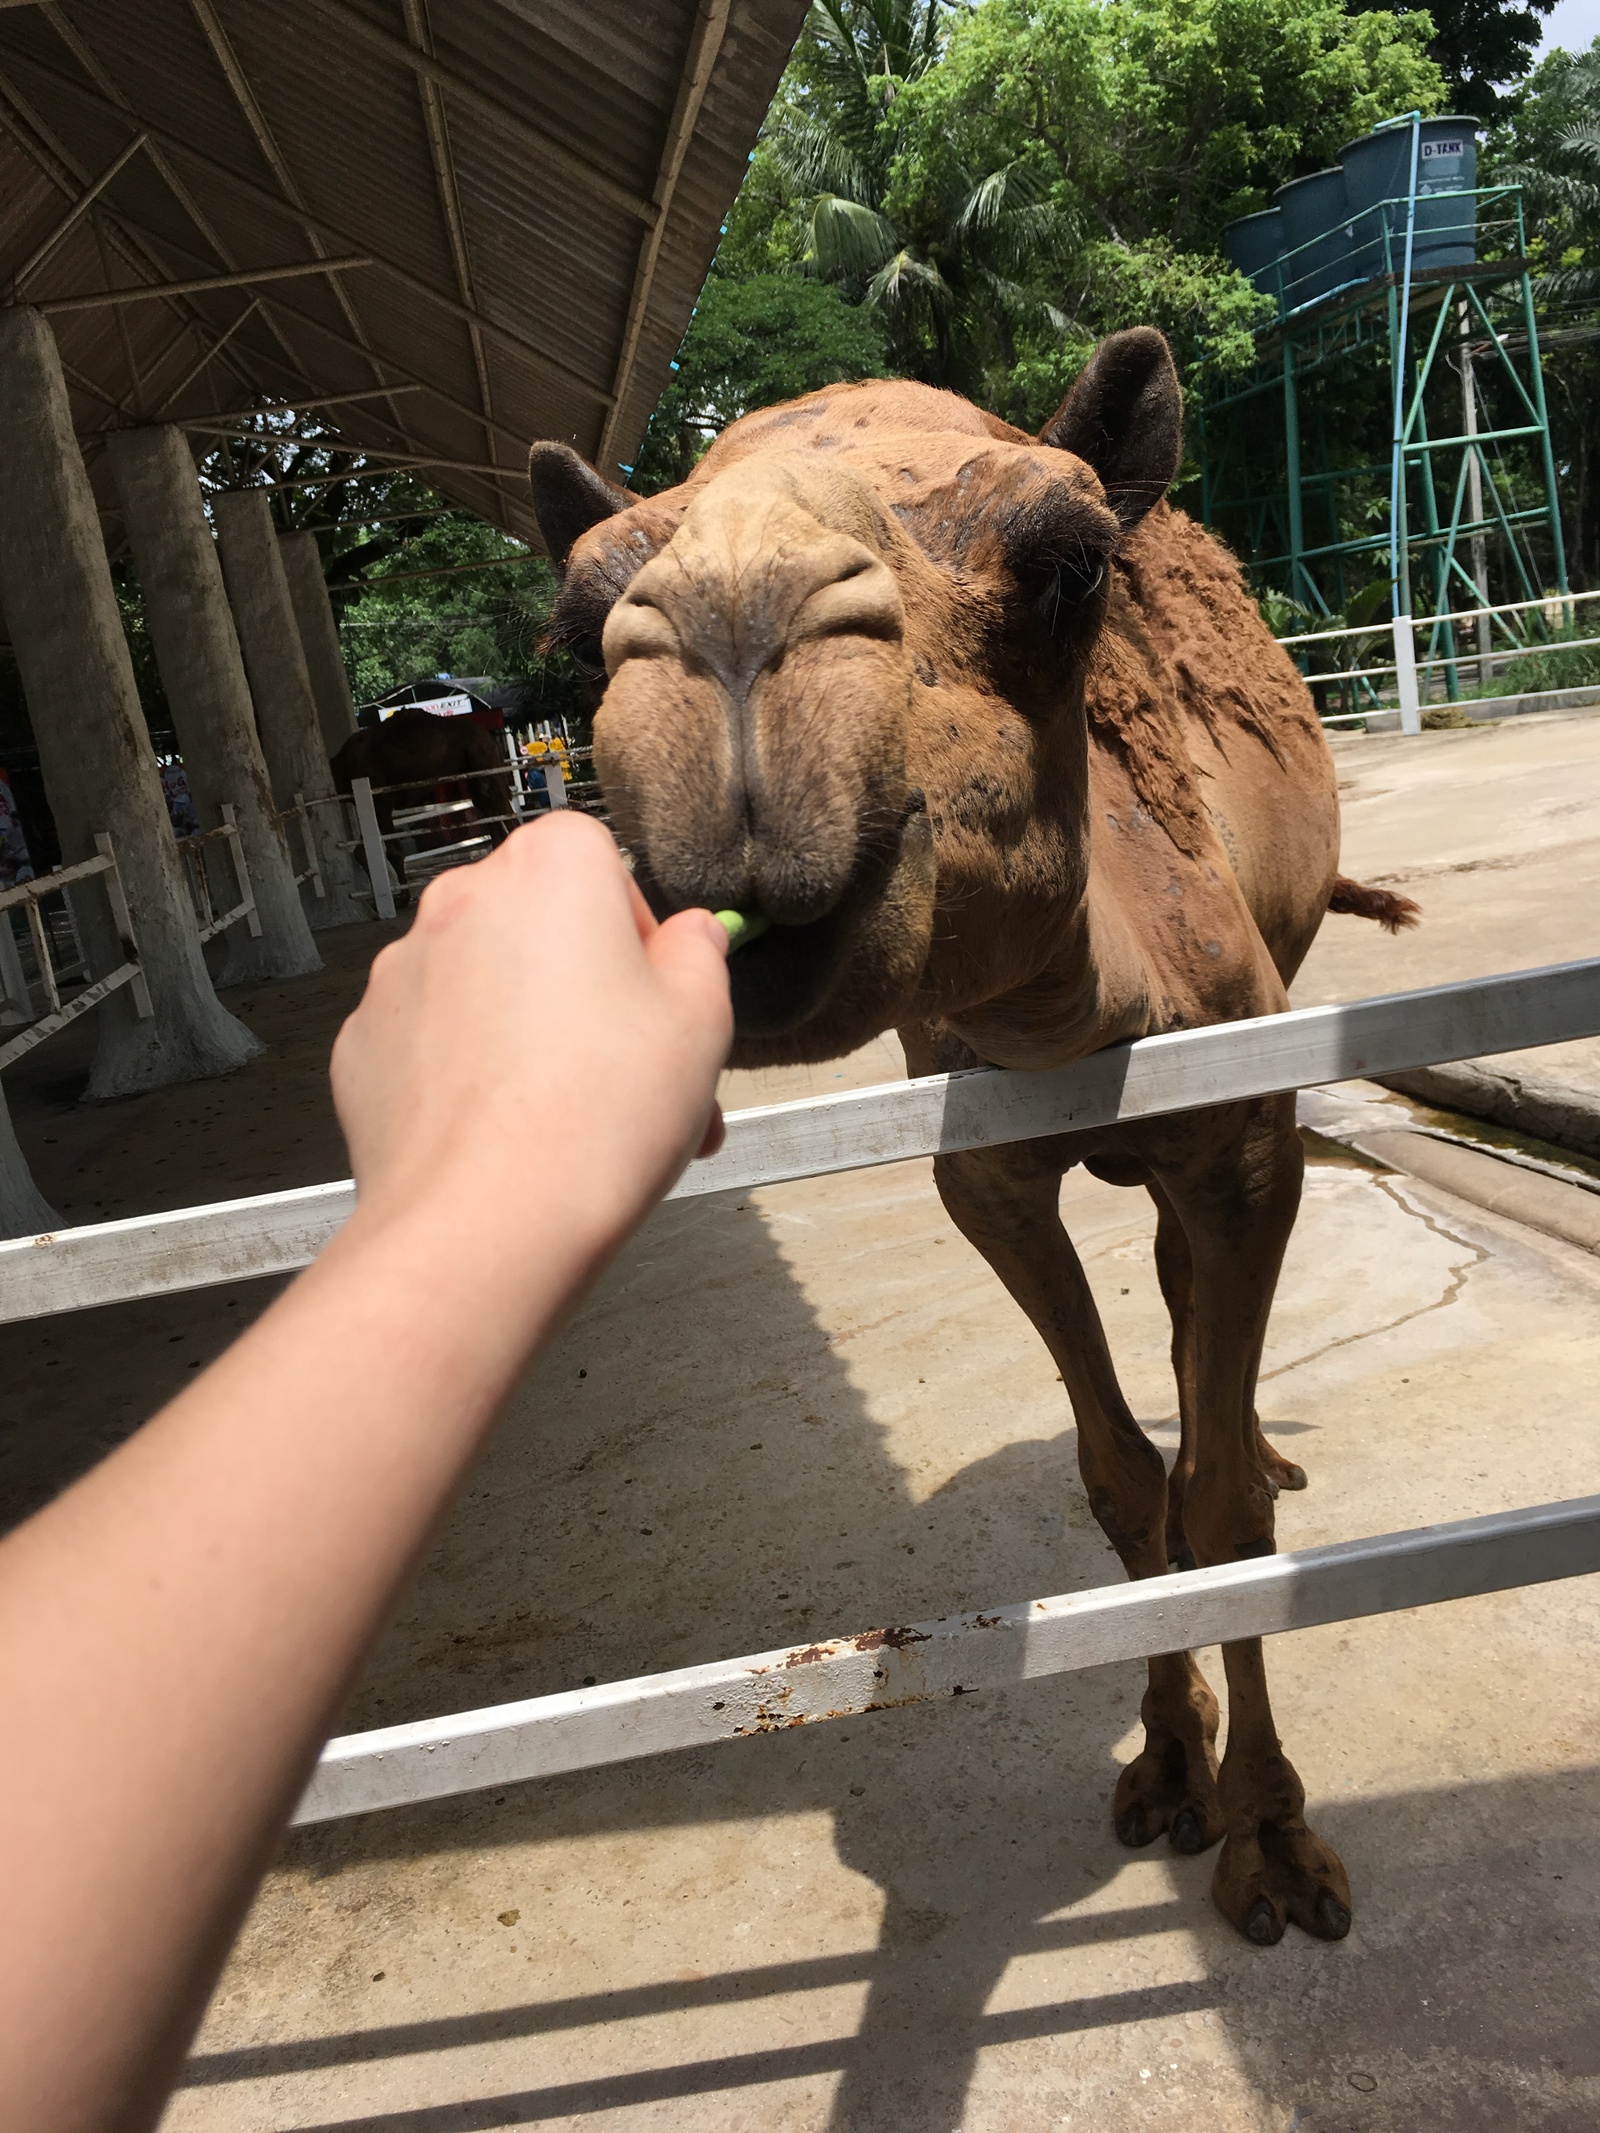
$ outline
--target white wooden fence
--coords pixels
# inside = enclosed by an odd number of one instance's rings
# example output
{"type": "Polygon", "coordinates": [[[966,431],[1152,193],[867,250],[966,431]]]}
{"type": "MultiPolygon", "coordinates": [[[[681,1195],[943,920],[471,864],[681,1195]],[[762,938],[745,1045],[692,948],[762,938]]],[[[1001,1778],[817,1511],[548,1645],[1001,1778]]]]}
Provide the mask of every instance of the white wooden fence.
{"type": "MultiPolygon", "coordinates": [[[[343,1737],[328,1744],[295,1819],[309,1823],[1101,1664],[1600,1571],[1600,1496],[1079,1593],[1004,1605],[925,1624],[874,1629],[772,1652],[343,1737]]],[[[725,1148],[681,1179],[674,1196],[749,1189],[777,1181],[1142,1119],[1355,1077],[1600,1034],[1600,958],[1465,983],[1148,1038],[1050,1072],[949,1074],[729,1115],[725,1148]]],[[[349,1181],[0,1243],[0,1322],[285,1272],[308,1263],[354,1207],[349,1181]]]]}
{"type": "MultiPolygon", "coordinates": [[[[1394,683],[1402,731],[1412,734],[1422,731],[1422,711],[1436,672],[1476,661],[1485,684],[1494,666],[1504,667],[1521,658],[1600,647],[1600,636],[1568,637],[1558,634],[1572,625],[1578,603],[1600,598],[1600,592],[1579,592],[1441,613],[1406,614],[1361,625],[1346,625],[1285,635],[1278,642],[1304,656],[1318,647],[1335,657],[1334,646],[1353,640],[1358,649],[1348,665],[1305,671],[1308,684],[1394,683]],[[1430,650],[1420,663],[1423,674],[1419,685],[1416,634],[1475,623],[1481,644],[1478,651],[1457,651],[1448,636],[1444,648],[1430,650]],[[1554,637],[1519,641],[1506,617],[1537,614],[1554,637]],[[1365,664],[1365,652],[1387,635],[1393,655],[1390,663],[1365,664]],[[1488,639],[1496,622],[1509,640],[1491,648],[1488,639]]],[[[1380,708],[1375,700],[1371,707],[1322,714],[1322,724],[1330,728],[1363,721],[1380,708]]]]}
{"type": "Polygon", "coordinates": [[[31,998],[16,952],[8,911],[19,906],[25,910],[46,1012],[0,1046],[1,1069],[100,1004],[123,986],[129,987],[138,1016],[147,1018],[154,1012],[139,957],[136,939],[110,836],[103,832],[95,835],[96,857],[17,884],[0,894],[0,949],[0,993],[15,1000],[23,1020],[31,1014],[31,998]],[[63,1000],[41,901],[66,890],[99,877],[110,906],[123,960],[110,971],[84,985],[70,1000],[63,1000]]]}
{"type": "Polygon", "coordinates": [[[262,930],[242,838],[232,803],[221,804],[219,826],[176,839],[177,847],[185,868],[201,941],[206,942],[243,921],[251,937],[259,937],[262,930]],[[218,912],[206,849],[226,843],[234,875],[236,901],[222,912],[218,912]]]}

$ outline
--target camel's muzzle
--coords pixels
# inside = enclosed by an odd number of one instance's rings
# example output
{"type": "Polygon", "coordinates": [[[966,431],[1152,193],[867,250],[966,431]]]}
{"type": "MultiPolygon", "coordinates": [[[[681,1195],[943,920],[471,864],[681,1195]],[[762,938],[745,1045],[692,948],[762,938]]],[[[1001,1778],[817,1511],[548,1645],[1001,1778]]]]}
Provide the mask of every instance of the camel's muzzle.
{"type": "MultiPolygon", "coordinates": [[[[817,918],[798,922],[773,916],[767,929],[730,959],[730,981],[737,1034],[740,1039],[776,1039],[801,1028],[820,1014],[901,864],[908,834],[918,843],[926,838],[926,805],[921,791],[910,792],[893,836],[862,852],[853,872],[827,910],[817,918]]],[[[715,894],[666,894],[652,872],[647,854],[634,852],[635,880],[658,918],[692,903],[713,904],[715,894]]],[[[758,895],[746,907],[770,918],[758,895]]]]}

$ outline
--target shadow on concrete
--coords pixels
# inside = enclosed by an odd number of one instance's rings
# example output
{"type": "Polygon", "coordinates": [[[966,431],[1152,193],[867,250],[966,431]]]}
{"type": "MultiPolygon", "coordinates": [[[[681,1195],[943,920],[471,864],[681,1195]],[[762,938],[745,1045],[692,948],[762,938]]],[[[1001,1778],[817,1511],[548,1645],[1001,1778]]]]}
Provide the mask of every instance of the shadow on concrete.
{"type": "MultiPolygon", "coordinates": [[[[1366,1927],[1335,1949],[1292,1935],[1278,1951],[1253,1950],[1221,1922],[1208,1897],[1214,1858],[1161,1857],[1173,1900],[1115,1904],[1113,1885],[1132,1860],[1108,1827],[1116,1744],[1136,1719],[1145,1670],[1130,1664],[477,1795],[300,1833],[285,1863],[319,1881],[366,1862],[826,1811],[841,1863],[883,1892],[875,1949],[677,1980],[671,1911],[658,1918],[660,1984],[200,2057],[189,2079],[223,2084],[861,1982],[869,1991],[854,2034],[328,2122],[310,2133],[451,2133],[677,2102],[692,2124],[692,2098],[836,2071],[831,2133],[942,2133],[960,2125],[979,2053],[1030,2038],[1067,2038],[1212,2015],[1262,2099],[1303,2133],[1588,2126],[1575,2084],[1600,2053],[1569,1978],[1598,1948],[1593,1916],[1572,1887],[1558,1941],[1543,1865],[1584,1853],[1600,1801],[1600,1772],[1320,1806],[1318,1824],[1355,1868],[1366,1927]],[[1174,1933],[1190,1936],[1178,1979],[1125,1988],[1126,1961],[1108,1953],[1103,1988],[1025,2008],[992,2004],[1018,1961],[1174,1933]]],[[[365,1726],[778,1646],[799,1637],[933,1616],[965,1597],[1006,1600],[1121,1579],[1077,1484],[1073,1431],[1009,1442],[921,1500],[754,1210],[730,1198],[665,1208],[536,1373],[360,1689],[346,1722],[365,1726]]],[[[520,1894],[533,1946],[543,1929],[520,1894]]]]}
{"type": "MultiPolygon", "coordinates": [[[[334,1032],[362,989],[371,959],[405,924],[344,926],[318,936],[325,970],[292,982],[227,989],[223,1001],[268,1047],[238,1073],[103,1104],[81,1102],[98,1037],[90,1014],[7,1069],[5,1095],[30,1168],[46,1199],[73,1225],[116,1219],[348,1176],[349,1165],[328,1087],[327,1062],[334,1032]]],[[[0,1531],[28,1515],[112,1449],[230,1343],[281,1291],[275,1279],[191,1292],[0,1328],[0,1531]]]]}
{"type": "MultiPolygon", "coordinates": [[[[1509,2125],[1546,2133],[1589,2133],[1600,2052],[1591,2006],[1573,1974],[1593,1965],[1593,1907],[1560,1862],[1583,1857],[1600,1811],[1600,1767],[1583,1771],[1396,1795],[1323,1811],[1323,1827],[1366,1871],[1385,1916],[1371,1934],[1332,1948],[1292,1939],[1277,1951],[1250,1950],[1208,1911],[1208,1860],[1179,1863],[1186,1894],[1176,1902],[1072,1913],[1064,1885],[1084,1861],[1049,1828],[1007,1840],[1003,1813],[958,1844],[922,1833],[916,1891],[987,1885],[988,1899],[949,1913],[920,1908],[905,1895],[906,1849],[840,1828],[850,1862],[881,1877],[890,1892],[883,1937],[874,1952],[824,1958],[197,2057],[185,2078],[190,2088],[335,2068],[709,2006],[728,2006],[861,1981],[871,1986],[866,2015],[853,2035],[304,2126],[304,2133],[460,2133],[679,2101],[821,2073],[840,2073],[832,2133],[891,2133],[960,2126],[976,2055],[997,2045],[1214,2012],[1261,2101],[1300,2133],[1502,2133],[1509,2125]],[[987,2005],[1006,1966],[1026,1956],[1116,1943],[1185,1926],[1195,1935],[1201,1977],[994,2012],[987,2005]],[[973,1883],[971,1843],[994,1872],[973,1883]],[[998,1852],[1010,1840],[1023,1852],[1003,1867],[998,1852]]],[[[1033,1795],[1037,1771],[1013,1758],[994,1772],[1003,1793],[1033,1795]]],[[[608,1803],[588,1802],[598,1827],[608,1803]]]]}

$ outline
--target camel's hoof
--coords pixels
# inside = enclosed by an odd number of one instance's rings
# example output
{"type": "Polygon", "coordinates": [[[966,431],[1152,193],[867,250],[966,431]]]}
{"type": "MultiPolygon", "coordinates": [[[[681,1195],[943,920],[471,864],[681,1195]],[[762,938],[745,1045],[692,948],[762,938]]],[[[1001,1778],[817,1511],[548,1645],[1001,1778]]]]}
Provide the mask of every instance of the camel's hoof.
{"type": "Polygon", "coordinates": [[[1169,1834],[1169,1840],[1173,1849],[1182,1854],[1192,1856],[1202,1853],[1215,1838],[1208,1837],[1200,1816],[1192,1806],[1183,1806],[1174,1818],[1169,1834]]]}
{"type": "Polygon", "coordinates": [[[1140,1804],[1129,1806],[1114,1818],[1115,1833],[1119,1841],[1128,1848],[1143,1848],[1152,1843],[1160,1831],[1161,1821],[1140,1804]]]}
{"type": "Polygon", "coordinates": [[[1329,1940],[1342,1940],[1349,1932],[1352,1920],[1351,1910],[1329,1891],[1324,1891],[1319,1897],[1314,1910],[1312,1929],[1317,1936],[1329,1940]]]}
{"type": "Polygon", "coordinates": [[[1261,1895],[1251,1906],[1245,1924],[1246,1936],[1260,1946],[1273,1946],[1282,1940],[1285,1930],[1285,1918],[1267,1897],[1261,1895]]]}
{"type": "MultiPolygon", "coordinates": [[[[1279,1943],[1290,1921],[1318,1939],[1339,1940],[1348,1933],[1352,1918],[1348,1880],[1336,1854],[1296,1816],[1291,1820],[1264,1820],[1255,1827],[1230,1830],[1213,1879],[1213,1896],[1222,1912],[1248,1940],[1264,1947],[1279,1943]]],[[[1282,1773],[1299,1790],[1293,1771],[1285,1764],[1282,1773]]],[[[1288,1786],[1280,1787],[1280,1796],[1287,1804],[1288,1786]]]]}
{"type": "Polygon", "coordinates": [[[1257,1457],[1264,1481],[1275,1499],[1281,1489],[1293,1492],[1302,1491],[1308,1486],[1305,1469],[1286,1457],[1265,1439],[1258,1427],[1256,1441],[1257,1457]]]}

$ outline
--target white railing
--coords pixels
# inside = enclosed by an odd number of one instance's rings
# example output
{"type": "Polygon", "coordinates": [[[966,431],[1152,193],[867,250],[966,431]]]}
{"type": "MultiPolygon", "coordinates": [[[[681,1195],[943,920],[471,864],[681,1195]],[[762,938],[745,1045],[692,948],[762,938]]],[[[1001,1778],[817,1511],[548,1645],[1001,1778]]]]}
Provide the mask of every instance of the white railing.
{"type": "Polygon", "coordinates": [[[243,921],[252,937],[259,937],[262,931],[243,845],[232,804],[221,804],[222,821],[218,827],[176,839],[189,885],[201,941],[207,941],[243,921]],[[222,914],[216,911],[206,849],[219,844],[227,846],[234,873],[237,901],[222,914]]]}
{"type": "MultiPolygon", "coordinates": [[[[1589,1498],[1081,1593],[1005,1605],[920,1625],[875,1629],[772,1652],[343,1737],[328,1744],[295,1818],[306,1823],[956,1694],[974,1688],[1600,1571],[1600,1498],[1589,1498]]],[[[1600,1034],[1600,959],[1162,1036],[1109,1048],[1069,1067],[1030,1074],[975,1070],[731,1114],[724,1148],[681,1179],[675,1197],[725,1192],[938,1153],[1095,1128],[1364,1075],[1600,1034]]],[[[353,1209],[354,1187],[343,1182],[0,1243],[0,1322],[288,1271],[308,1263],[353,1209]]]]}
{"type": "Polygon", "coordinates": [[[327,894],[309,808],[328,802],[308,802],[303,792],[296,791],[291,807],[278,811],[278,819],[288,837],[291,824],[296,827],[301,841],[303,865],[293,876],[296,886],[311,884],[315,898],[324,899],[327,894]]]}
{"type": "Polygon", "coordinates": [[[1600,1572],[1600,1495],[1561,1503],[1009,1605],[914,1625],[893,1627],[336,1738],[328,1743],[293,1819],[307,1824],[849,1716],[948,1698],[1008,1683],[1600,1572]]]}
{"type": "MultiPolygon", "coordinates": [[[[355,815],[356,837],[346,840],[346,849],[361,851],[368,873],[372,900],[378,917],[390,919],[397,915],[386,847],[414,841],[419,829],[437,828],[449,815],[472,810],[471,836],[451,846],[426,848],[406,856],[401,865],[409,888],[452,866],[471,863],[487,854],[493,841],[477,833],[495,827],[517,828],[538,811],[533,804],[538,790],[549,809],[588,804],[587,796],[597,789],[590,780],[568,784],[557,761],[541,761],[519,756],[493,768],[452,772],[375,788],[367,777],[353,778],[348,801],[355,815]],[[395,812],[393,829],[383,832],[375,800],[489,779],[511,780],[511,813],[484,814],[471,801],[435,801],[395,812]]],[[[337,795],[312,805],[343,806],[347,796],[337,795]]],[[[588,756],[588,749],[571,749],[572,759],[588,756]]]]}
{"type": "Polygon", "coordinates": [[[28,1025],[0,1047],[0,1068],[5,1067],[94,1008],[124,986],[128,986],[141,1020],[154,1012],[140,962],[132,921],[108,833],[95,834],[96,856],[0,892],[0,987],[28,1025]],[[89,982],[67,1002],[62,997],[63,974],[56,966],[41,901],[60,893],[71,923],[71,909],[64,892],[98,877],[109,904],[123,960],[109,972],[89,982]],[[31,993],[18,957],[9,912],[20,907],[26,914],[45,1012],[34,1020],[31,993]]]}
{"type": "MultiPolygon", "coordinates": [[[[1092,1129],[1269,1094],[1600,1034],[1599,958],[1474,981],[1165,1034],[1107,1048],[1067,1067],[1023,1073],[984,1069],[928,1077],[728,1114],[725,1144],[716,1156],[690,1165],[671,1197],[695,1197],[984,1146],[1092,1129]]],[[[355,1186],[346,1180],[0,1242],[0,1324],[176,1291],[289,1273],[309,1264],[354,1210],[355,1186]]]]}
{"type": "MultiPolygon", "coordinates": [[[[1518,659],[1600,647],[1600,635],[1502,643],[1488,650],[1475,648],[1431,652],[1418,661],[1415,633],[1448,625],[1500,622],[1509,635],[1504,617],[1536,611],[1553,631],[1568,625],[1577,603],[1600,598],[1600,591],[1552,595],[1442,614],[1415,614],[1362,625],[1341,625],[1327,630],[1296,633],[1276,640],[1287,649],[1298,650],[1356,639],[1375,642],[1388,637],[1395,656],[1390,663],[1318,669],[1304,674],[1308,685],[1395,681],[1402,731],[1421,731],[1421,710],[1437,673],[1451,665],[1477,664],[1481,671],[1507,668],[1518,659]],[[1419,690],[1418,666],[1423,672],[1419,690]]],[[[1363,720],[1384,707],[1374,703],[1366,708],[1321,714],[1324,726],[1337,726],[1363,720]]]]}

